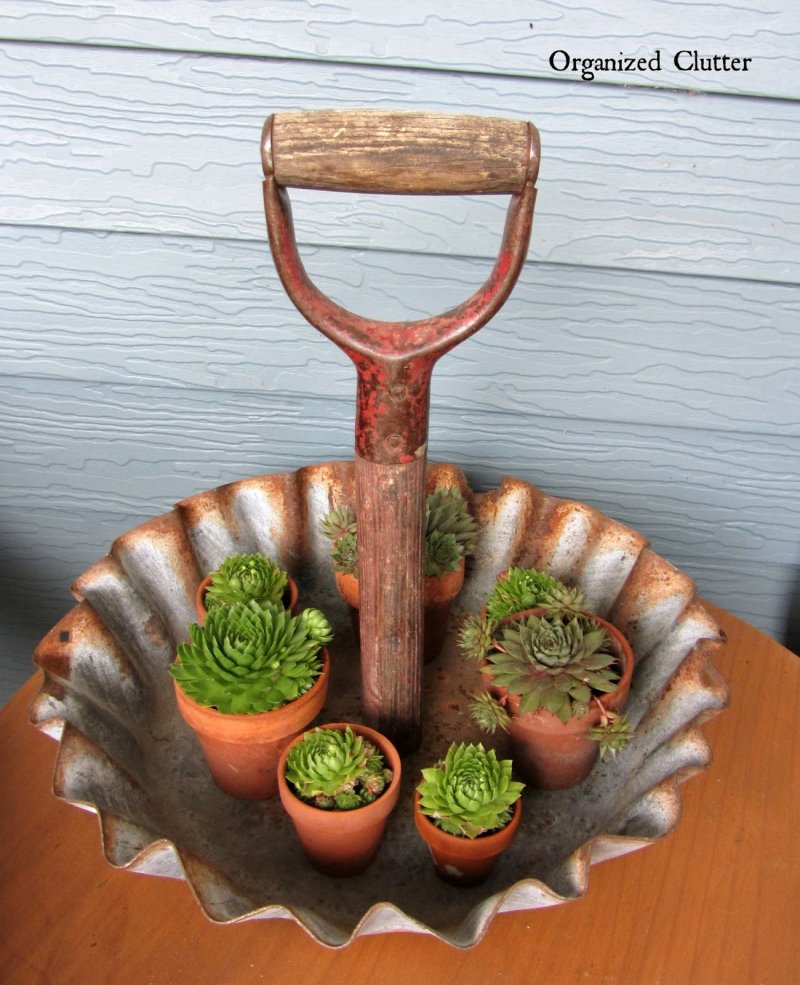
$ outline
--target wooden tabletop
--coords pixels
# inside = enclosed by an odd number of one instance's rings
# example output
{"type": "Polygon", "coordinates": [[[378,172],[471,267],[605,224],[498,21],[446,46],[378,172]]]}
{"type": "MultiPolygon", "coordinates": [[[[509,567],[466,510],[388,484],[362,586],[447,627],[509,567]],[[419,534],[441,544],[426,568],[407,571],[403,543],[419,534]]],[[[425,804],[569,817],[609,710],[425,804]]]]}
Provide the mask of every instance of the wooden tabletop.
{"type": "Polygon", "coordinates": [[[291,921],[256,921],[226,927],[209,924],[184,883],[116,870],[103,861],[96,817],[57,800],[50,791],[56,744],[27,724],[27,712],[39,680],[33,677],[0,713],[3,803],[0,819],[0,980],[7,985],[69,983],[141,985],[279,983],[462,985],[477,983],[601,983],[605,985],[795,985],[800,979],[800,857],[796,834],[800,821],[800,659],[742,621],[709,606],[730,637],[714,661],[731,687],[732,705],[704,727],[715,756],[711,768],[683,784],[684,814],[676,830],[660,843],[592,868],[588,896],[557,907],[497,916],[480,945],[462,952],[429,937],[405,933],[360,939],[338,952],[319,946],[291,921]]]}

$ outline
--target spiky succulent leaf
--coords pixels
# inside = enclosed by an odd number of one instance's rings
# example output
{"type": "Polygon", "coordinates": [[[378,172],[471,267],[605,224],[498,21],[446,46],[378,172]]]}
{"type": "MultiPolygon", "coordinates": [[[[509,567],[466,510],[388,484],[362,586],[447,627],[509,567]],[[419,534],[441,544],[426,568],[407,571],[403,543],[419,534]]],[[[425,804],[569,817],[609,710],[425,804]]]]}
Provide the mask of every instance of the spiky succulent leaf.
{"type": "Polygon", "coordinates": [[[383,756],[373,743],[354,732],[349,725],[343,730],[318,728],[306,733],[302,740],[292,748],[287,758],[285,775],[300,798],[322,809],[351,810],[372,802],[385,788],[392,777],[392,771],[386,769],[383,756]]]}
{"type": "Polygon", "coordinates": [[[619,673],[607,633],[586,616],[546,613],[541,616],[528,616],[504,626],[499,640],[495,642],[496,649],[489,652],[486,668],[494,682],[520,698],[520,713],[527,713],[543,707],[564,721],[584,715],[594,694],[614,691],[619,680],[619,673]]]}
{"type": "Polygon", "coordinates": [[[438,487],[427,497],[425,506],[426,540],[434,533],[453,535],[458,546],[458,557],[469,555],[474,552],[477,540],[478,526],[468,510],[466,501],[460,491],[454,487],[438,487]]]}
{"type": "Polygon", "coordinates": [[[281,604],[287,585],[287,575],[274,561],[262,554],[237,555],[228,556],[216,571],[210,574],[211,582],[205,593],[205,604],[208,611],[220,606],[253,600],[262,605],[281,604]]]}
{"type": "Polygon", "coordinates": [[[345,534],[336,540],[331,551],[331,556],[336,570],[344,574],[357,574],[357,539],[355,534],[345,534]]]}
{"type": "MultiPolygon", "coordinates": [[[[279,606],[262,606],[253,601],[218,607],[209,611],[203,626],[192,624],[189,629],[190,641],[178,646],[178,662],[170,667],[170,672],[186,694],[202,705],[213,707],[226,714],[252,714],[276,709],[294,700],[312,687],[321,670],[320,641],[309,636],[307,623],[279,606]]],[[[319,634],[322,629],[321,622],[315,629],[319,634]]]]}
{"type": "Polygon", "coordinates": [[[486,690],[475,695],[470,704],[470,712],[473,720],[485,731],[493,735],[498,728],[506,732],[510,723],[510,716],[502,704],[486,690]]]}
{"type": "Polygon", "coordinates": [[[486,610],[488,617],[498,622],[506,617],[530,608],[547,608],[556,611],[581,612],[585,605],[584,598],[579,589],[569,588],[562,582],[550,575],[537,569],[512,567],[508,571],[505,576],[498,580],[487,599],[486,610]]]}
{"type": "Polygon", "coordinates": [[[424,566],[424,576],[429,577],[437,577],[447,572],[458,571],[462,551],[454,533],[438,531],[432,531],[427,537],[425,543],[424,566]]]}
{"type": "Polygon", "coordinates": [[[341,507],[333,509],[321,519],[320,526],[324,534],[334,543],[341,537],[347,534],[357,534],[357,524],[354,512],[347,504],[341,507]]]}
{"type": "Polygon", "coordinates": [[[494,750],[485,750],[482,744],[452,743],[444,759],[433,767],[421,770],[423,778],[417,788],[420,795],[420,810],[445,832],[462,837],[475,838],[482,834],[503,828],[510,821],[513,807],[525,785],[511,779],[512,760],[498,760],[494,750]]]}
{"type": "Polygon", "coordinates": [[[480,661],[484,659],[493,645],[493,639],[492,635],[495,625],[482,615],[470,614],[464,619],[459,630],[457,643],[462,653],[467,657],[476,661],[480,661]]]}

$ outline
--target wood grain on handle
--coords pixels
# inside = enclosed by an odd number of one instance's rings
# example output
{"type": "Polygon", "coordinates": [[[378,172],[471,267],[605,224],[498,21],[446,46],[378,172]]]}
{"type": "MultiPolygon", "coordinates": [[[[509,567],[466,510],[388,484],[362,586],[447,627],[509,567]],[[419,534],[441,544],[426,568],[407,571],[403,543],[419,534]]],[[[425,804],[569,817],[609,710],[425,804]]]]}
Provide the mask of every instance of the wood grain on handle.
{"type": "Polygon", "coordinates": [[[362,110],[283,112],[270,117],[265,124],[262,148],[264,171],[283,186],[344,191],[407,194],[451,194],[518,193],[528,179],[535,180],[539,161],[539,138],[535,127],[527,121],[451,114],[362,110]]]}

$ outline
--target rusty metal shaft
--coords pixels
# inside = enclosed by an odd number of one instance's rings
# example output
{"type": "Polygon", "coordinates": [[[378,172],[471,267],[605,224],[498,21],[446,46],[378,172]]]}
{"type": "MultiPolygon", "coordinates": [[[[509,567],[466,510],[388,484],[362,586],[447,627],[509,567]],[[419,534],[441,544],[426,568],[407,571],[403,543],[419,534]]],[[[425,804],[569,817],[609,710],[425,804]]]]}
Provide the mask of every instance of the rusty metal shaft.
{"type": "MultiPolygon", "coordinates": [[[[487,282],[464,303],[441,315],[410,322],[382,322],[353,314],[322,294],[309,279],[298,253],[288,194],[276,175],[277,149],[273,126],[295,114],[282,114],[267,121],[262,146],[265,176],[264,199],[270,246],[281,281],[289,296],[307,320],[348,354],[357,369],[356,458],[356,508],[358,516],[362,690],[362,711],[368,723],[388,735],[404,751],[417,747],[421,736],[421,686],[423,614],[424,501],[431,373],[438,358],[482,327],[505,302],[522,268],[530,238],[538,161],[538,139],[533,125],[512,121],[489,121],[498,126],[508,123],[512,136],[517,134],[517,154],[524,157],[525,167],[516,167],[514,181],[500,189],[512,191],[500,252],[487,282]]],[[[401,142],[408,123],[418,139],[437,135],[440,157],[431,189],[442,194],[449,190],[453,148],[448,128],[441,138],[441,118],[423,114],[370,114],[359,113],[348,141],[346,122],[335,114],[301,114],[305,125],[324,131],[334,116],[341,155],[351,146],[363,147],[361,132],[385,131],[401,142]]],[[[383,159],[380,170],[348,177],[346,187],[340,172],[335,186],[387,191],[402,187],[407,178],[383,159]]],[[[280,159],[288,175],[296,175],[307,158],[314,162],[314,151],[297,142],[295,157],[280,159]]],[[[475,129],[480,118],[455,117],[466,126],[475,129]]],[[[326,187],[325,180],[316,175],[314,187],[326,187]]],[[[479,175],[473,191],[486,190],[479,175]]]]}

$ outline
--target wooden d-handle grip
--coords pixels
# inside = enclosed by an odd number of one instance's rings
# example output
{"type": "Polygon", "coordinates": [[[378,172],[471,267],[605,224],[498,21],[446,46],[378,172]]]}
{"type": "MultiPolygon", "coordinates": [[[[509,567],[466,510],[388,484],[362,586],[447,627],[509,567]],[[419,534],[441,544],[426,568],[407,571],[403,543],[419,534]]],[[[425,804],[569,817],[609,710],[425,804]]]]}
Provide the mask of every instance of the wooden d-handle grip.
{"type": "Polygon", "coordinates": [[[370,110],[327,110],[279,113],[267,118],[262,137],[262,159],[265,176],[274,178],[281,186],[355,192],[411,194],[518,194],[528,181],[535,182],[539,163],[540,147],[537,129],[528,121],[449,114],[370,110]]]}

